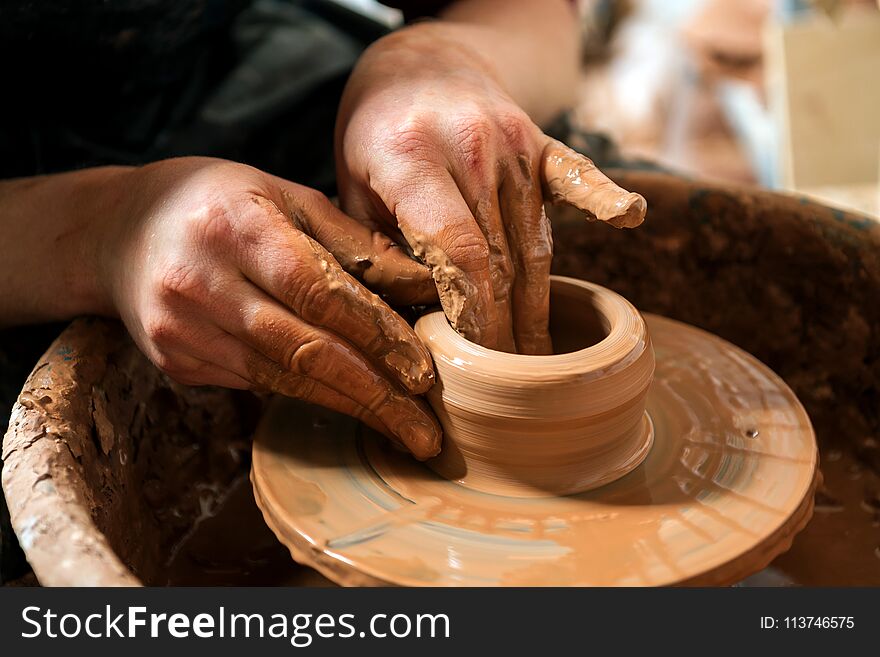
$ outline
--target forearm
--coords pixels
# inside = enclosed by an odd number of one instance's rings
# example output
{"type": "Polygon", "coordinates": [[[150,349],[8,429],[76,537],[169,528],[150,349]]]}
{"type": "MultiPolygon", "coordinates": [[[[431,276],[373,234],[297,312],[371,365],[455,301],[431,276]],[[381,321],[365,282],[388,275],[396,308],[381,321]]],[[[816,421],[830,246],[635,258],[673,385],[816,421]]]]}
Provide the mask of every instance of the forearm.
{"type": "Polygon", "coordinates": [[[107,167],[47,176],[0,181],[0,326],[59,320],[89,313],[112,314],[97,273],[101,244],[101,231],[98,227],[119,202],[114,183],[126,169],[107,167]]]}
{"type": "Polygon", "coordinates": [[[506,92],[539,124],[545,123],[573,103],[578,74],[580,45],[575,6],[567,0],[460,0],[453,3],[440,13],[438,21],[416,24],[401,31],[432,32],[453,43],[458,43],[464,52],[473,51],[493,69],[506,92]]]}

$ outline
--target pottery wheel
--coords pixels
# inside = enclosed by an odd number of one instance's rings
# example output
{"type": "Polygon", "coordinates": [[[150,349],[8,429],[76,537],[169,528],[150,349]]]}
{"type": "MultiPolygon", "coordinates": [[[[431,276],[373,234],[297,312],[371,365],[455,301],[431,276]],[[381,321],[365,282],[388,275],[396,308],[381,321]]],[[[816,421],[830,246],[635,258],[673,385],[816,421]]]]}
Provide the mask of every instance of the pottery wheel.
{"type": "Polygon", "coordinates": [[[809,418],[793,393],[778,376],[747,353],[704,331],[662,317],[645,315],[656,353],[657,368],[646,406],[655,430],[654,445],[645,461],[626,476],[600,488],[576,495],[544,498],[509,498],[475,491],[436,476],[428,467],[389,447],[385,439],[346,416],[285,398],[274,399],[255,436],[252,476],[256,498],[267,522],[296,559],[344,585],[366,584],[491,586],[500,585],[623,585],[730,584],[761,569],[790,546],[792,538],[810,520],[817,477],[817,449],[809,418]]]}

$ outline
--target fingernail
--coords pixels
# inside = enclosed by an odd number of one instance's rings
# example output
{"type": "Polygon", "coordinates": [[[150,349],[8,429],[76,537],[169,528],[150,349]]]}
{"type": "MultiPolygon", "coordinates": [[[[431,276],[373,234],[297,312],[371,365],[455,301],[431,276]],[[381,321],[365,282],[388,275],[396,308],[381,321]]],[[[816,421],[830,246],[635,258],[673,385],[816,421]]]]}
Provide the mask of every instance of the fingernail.
{"type": "Polygon", "coordinates": [[[429,366],[426,367],[420,364],[416,364],[413,368],[414,375],[410,387],[411,391],[415,394],[421,394],[427,392],[433,386],[435,378],[433,368],[429,366]]]}
{"type": "Polygon", "coordinates": [[[629,193],[624,197],[620,203],[623,212],[616,220],[612,222],[615,227],[626,228],[631,228],[640,225],[644,220],[647,210],[647,204],[644,198],[640,195],[636,193],[629,193]]]}
{"type": "Polygon", "coordinates": [[[415,420],[403,423],[400,427],[398,432],[413,454],[417,459],[424,460],[436,455],[440,450],[440,443],[441,437],[435,428],[422,422],[415,420]]]}
{"type": "Polygon", "coordinates": [[[384,361],[388,368],[399,375],[404,386],[412,393],[419,394],[426,392],[434,383],[434,373],[430,363],[418,358],[421,354],[416,352],[408,354],[396,352],[391,352],[385,356],[384,361]]]}

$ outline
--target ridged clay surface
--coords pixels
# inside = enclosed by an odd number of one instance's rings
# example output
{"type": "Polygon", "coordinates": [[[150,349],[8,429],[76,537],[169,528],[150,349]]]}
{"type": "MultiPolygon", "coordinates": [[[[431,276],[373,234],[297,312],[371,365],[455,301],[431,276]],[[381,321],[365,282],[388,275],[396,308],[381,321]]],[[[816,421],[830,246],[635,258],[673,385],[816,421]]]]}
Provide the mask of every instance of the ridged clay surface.
{"type": "Polygon", "coordinates": [[[615,585],[730,584],[758,571],[786,549],[811,516],[818,477],[815,436],[804,409],[783,381],[755,358],[716,336],[668,319],[644,315],[656,354],[656,370],[645,406],[654,426],[654,445],[646,459],[626,476],[586,493],[548,498],[507,497],[477,491],[439,476],[423,464],[387,446],[383,439],[349,418],[281,397],[273,402],[256,433],[252,477],[257,501],[267,522],[296,559],[344,585],[615,585]]]}

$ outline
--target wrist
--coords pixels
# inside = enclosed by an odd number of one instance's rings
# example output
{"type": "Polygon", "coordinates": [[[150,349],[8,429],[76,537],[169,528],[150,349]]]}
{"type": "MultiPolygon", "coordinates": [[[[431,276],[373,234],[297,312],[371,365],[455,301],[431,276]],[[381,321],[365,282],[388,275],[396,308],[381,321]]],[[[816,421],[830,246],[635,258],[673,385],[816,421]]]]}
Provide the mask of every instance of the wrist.
{"type": "MultiPolygon", "coordinates": [[[[576,16],[567,2],[515,2],[506,0],[493,7],[480,7],[481,2],[452,4],[445,12],[443,20],[425,21],[404,28],[383,38],[371,48],[390,61],[382,72],[383,80],[399,71],[416,71],[411,75],[419,75],[417,64],[427,71],[439,70],[445,75],[460,75],[462,71],[478,74],[483,85],[489,79],[539,124],[550,120],[573,103],[579,78],[579,40],[576,16]],[[508,5],[510,9],[500,9],[498,5],[508,5]]],[[[365,58],[372,54],[368,49],[365,58]]]]}
{"type": "Polygon", "coordinates": [[[63,175],[56,183],[58,197],[65,199],[67,216],[60,218],[59,224],[67,227],[66,234],[58,237],[57,265],[60,270],[58,280],[63,285],[57,311],[65,317],[89,314],[117,316],[111,288],[116,271],[110,266],[119,252],[119,236],[127,220],[123,209],[125,198],[125,186],[123,182],[133,170],[129,167],[101,167],[63,175]]]}
{"type": "Polygon", "coordinates": [[[436,21],[424,21],[400,29],[375,42],[365,53],[361,59],[382,74],[398,77],[402,75],[413,75],[423,78],[434,70],[441,75],[474,73],[491,80],[502,87],[502,80],[497,68],[481,50],[498,38],[493,27],[436,21]],[[483,48],[473,47],[474,42],[484,44],[483,48]]]}
{"type": "Polygon", "coordinates": [[[412,100],[423,92],[459,95],[472,93],[476,98],[495,93],[509,95],[493,66],[479,51],[468,46],[459,29],[472,27],[435,22],[421,22],[401,29],[382,38],[370,46],[360,58],[346,86],[338,111],[336,141],[338,146],[353,114],[364,108],[383,108],[389,100],[395,105],[405,98],[412,100]],[[376,106],[372,101],[378,97],[383,98],[376,106]]]}
{"type": "Polygon", "coordinates": [[[102,228],[108,223],[108,193],[121,169],[87,169],[87,170],[0,182],[0,285],[0,326],[63,320],[84,314],[114,314],[101,279],[99,264],[105,232],[102,228]]]}
{"type": "Polygon", "coordinates": [[[108,167],[103,170],[101,176],[94,181],[95,186],[90,209],[95,212],[95,220],[89,223],[81,250],[81,258],[87,269],[84,279],[83,298],[93,314],[118,317],[117,290],[123,276],[126,257],[125,246],[137,223],[133,197],[136,192],[138,167],[108,167]]]}

